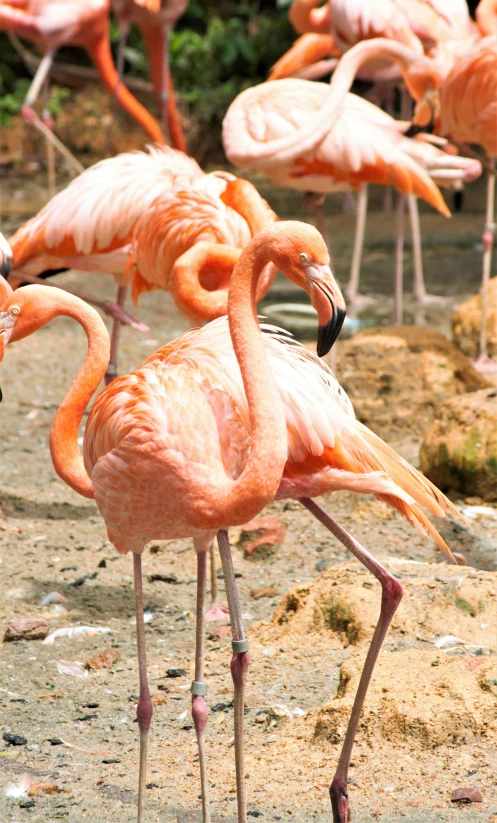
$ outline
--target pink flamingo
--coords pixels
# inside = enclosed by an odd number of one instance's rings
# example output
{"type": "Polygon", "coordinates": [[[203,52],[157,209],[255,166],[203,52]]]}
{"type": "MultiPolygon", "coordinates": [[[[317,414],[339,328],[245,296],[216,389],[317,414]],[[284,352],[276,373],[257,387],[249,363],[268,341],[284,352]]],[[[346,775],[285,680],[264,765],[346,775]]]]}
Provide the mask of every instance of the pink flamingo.
{"type": "Polygon", "coordinates": [[[490,36],[481,40],[458,56],[452,53],[449,68],[434,79],[419,72],[420,82],[424,84],[424,93],[419,99],[414,121],[421,126],[429,119],[438,133],[447,137],[466,150],[466,143],[476,143],[483,147],[489,156],[486,219],[482,238],[484,248],[482,282],[482,311],[480,341],[480,354],[475,365],[483,370],[495,368],[488,356],[487,343],[488,290],[495,230],[495,158],[497,154],[497,102],[496,89],[497,67],[497,36],[490,36]]]}
{"type": "MultiPolygon", "coordinates": [[[[240,168],[259,168],[275,183],[293,188],[321,193],[362,187],[359,205],[351,277],[347,291],[348,297],[356,300],[366,211],[366,184],[372,182],[394,186],[409,197],[411,216],[416,217],[413,206],[414,196],[421,196],[445,215],[450,214],[434,181],[447,185],[459,180],[472,180],[481,173],[479,162],[449,155],[426,142],[407,138],[402,133],[408,125],[396,121],[377,107],[347,92],[358,69],[373,57],[391,58],[399,64],[405,80],[416,98],[422,95],[418,79],[419,65],[429,71],[432,63],[400,43],[379,39],[361,42],[342,57],[329,86],[302,80],[283,80],[265,83],[242,92],[231,105],[223,123],[223,142],[228,159],[240,168]]],[[[402,264],[404,199],[400,197],[397,212],[398,231],[396,261],[396,321],[402,323],[402,264]]],[[[415,289],[420,300],[425,296],[423,280],[416,276],[415,289]]]]}
{"type": "MultiPolygon", "coordinates": [[[[263,345],[284,409],[286,429],[284,471],[275,496],[298,498],[381,582],[383,595],[380,617],[367,659],[331,791],[334,823],[345,823],[347,819],[347,773],[359,716],[375,660],[402,594],[401,584],[314,502],[307,497],[344,489],[362,493],[371,493],[398,509],[419,532],[432,535],[443,550],[449,550],[418,505],[441,517],[458,512],[435,487],[391,450],[384,442],[356,420],[350,402],[325,363],[277,329],[263,327],[263,345]]],[[[249,301],[248,284],[242,284],[239,273],[252,271],[251,296],[253,302],[255,266],[261,270],[273,242],[282,250],[281,235],[300,236],[298,261],[290,257],[288,245],[279,261],[273,251],[272,257],[288,274],[290,261],[295,268],[291,278],[297,282],[298,266],[305,273],[307,288],[320,316],[319,354],[324,354],[332,343],[343,319],[341,296],[323,261],[328,259],[325,246],[313,228],[285,222],[263,230],[244,251],[233,273],[230,319],[220,318],[202,329],[189,332],[148,359],[139,371],[127,378],[121,378],[98,397],[87,425],[86,466],[100,485],[109,477],[125,495],[126,505],[149,507],[147,473],[138,470],[139,463],[126,439],[134,406],[142,400],[141,379],[145,379],[152,403],[160,393],[159,407],[164,403],[164,386],[172,392],[180,375],[194,366],[200,384],[181,378],[182,399],[196,395],[195,387],[208,381],[217,388],[196,401],[195,409],[208,399],[218,424],[212,440],[203,440],[203,448],[217,444],[220,430],[225,468],[235,476],[245,474],[256,434],[252,423],[253,384],[247,384],[248,346],[242,358],[238,351],[241,330],[249,327],[242,300],[249,301]],[[122,486],[127,483],[138,484],[138,499],[122,486]],[[110,425],[115,434],[105,434],[110,425]],[[124,444],[118,437],[123,430],[124,444]]],[[[234,583],[227,533],[223,528],[218,535],[235,639],[232,671],[235,683],[235,735],[239,820],[245,822],[243,743],[243,687],[248,665],[248,651],[234,583]]],[[[196,671],[194,685],[194,716],[201,749],[201,769],[206,768],[203,750],[207,709],[204,704],[202,621],[205,562],[199,554],[196,671]]],[[[129,548],[117,534],[128,533],[128,514],[108,501],[114,527],[110,537],[121,551],[129,548]]],[[[10,314],[16,295],[6,301],[0,319],[0,343],[7,344],[15,321],[10,314]]],[[[174,427],[176,445],[189,430],[193,411],[174,427]]],[[[188,454],[194,458],[197,439],[204,436],[205,424],[195,434],[188,454]]],[[[132,551],[135,538],[140,551],[144,533],[134,529],[132,551]]],[[[162,434],[159,439],[161,452],[168,449],[162,434]]],[[[136,448],[138,429],[133,425],[133,442],[136,448]]],[[[197,491],[200,478],[195,475],[193,488],[197,491]]],[[[152,441],[147,427],[147,444],[152,441]]],[[[139,419],[144,420],[142,403],[139,419]]],[[[154,501],[160,490],[151,494],[154,501]]]]}
{"type": "MultiPolygon", "coordinates": [[[[118,75],[113,62],[108,37],[110,0],[24,0],[17,2],[0,2],[0,29],[35,43],[44,55],[26,97],[22,110],[23,117],[35,126],[55,148],[61,152],[78,173],[84,168],[52,132],[52,122],[46,111],[42,119],[38,118],[33,107],[43,87],[47,96],[49,74],[56,51],[63,45],[74,45],[84,48],[90,56],[104,84],[111,93],[116,95],[118,102],[140,125],[155,142],[164,143],[164,138],[160,127],[148,112],[118,80],[118,75]]],[[[50,150],[49,155],[49,192],[53,192],[55,188],[54,181],[53,155],[50,150]]]]}
{"type": "MultiPolygon", "coordinates": [[[[84,327],[89,341],[86,359],[57,413],[49,440],[55,471],[72,488],[87,498],[94,498],[105,521],[109,537],[120,553],[133,552],[136,601],[140,694],[137,710],[140,734],[138,823],[144,823],[147,741],[152,712],[146,669],[141,564],[141,553],[152,538],[193,537],[198,560],[197,643],[192,712],[199,742],[204,820],[209,820],[204,738],[207,715],[203,669],[203,616],[206,552],[217,530],[252,519],[276,495],[288,453],[284,408],[268,363],[256,316],[255,295],[257,281],[268,262],[272,262],[309,294],[319,317],[321,353],[330,350],[343,321],[342,298],[329,269],[327,248],[316,230],[301,223],[275,223],[258,234],[242,252],[232,275],[228,312],[232,342],[247,398],[251,436],[245,436],[231,397],[219,382],[217,360],[200,364],[183,353],[185,338],[161,348],[131,375],[115,379],[96,399],[86,425],[83,458],[78,445],[78,431],[85,409],[105,373],[109,355],[109,339],[104,325],[95,310],[66,292],[36,285],[11,293],[6,280],[0,283],[5,298],[0,315],[0,361],[9,342],[26,337],[60,314],[72,317],[84,327]]],[[[229,555],[221,545],[234,637],[235,732],[239,751],[243,714],[243,687],[248,658],[229,555]]],[[[237,767],[237,780],[244,781],[237,767]]]]}
{"type": "Polygon", "coordinates": [[[497,35],[497,0],[480,0],[480,1],[476,9],[476,18],[478,27],[481,34],[484,37],[493,35],[497,35]]]}
{"type": "Polygon", "coordinates": [[[189,0],[112,0],[112,8],[118,20],[121,32],[118,62],[119,75],[122,80],[124,64],[124,51],[130,25],[135,24],[141,29],[148,55],[151,74],[156,100],[160,107],[164,132],[170,138],[172,147],[186,152],[186,144],[176,103],[169,65],[169,40],[171,31],[177,20],[184,13],[189,0]]]}
{"type": "MultiPolygon", "coordinates": [[[[160,288],[170,290],[181,309],[197,323],[226,313],[229,276],[241,249],[260,228],[277,218],[251,184],[221,172],[206,175],[193,159],[168,147],[155,147],[146,152],[126,153],[101,161],[88,169],[54,197],[37,215],[22,226],[10,240],[13,253],[13,274],[19,283],[38,275],[45,276],[69,268],[113,275],[118,287],[116,306],[123,307],[126,295],[128,279],[132,279],[134,299],[143,291],[160,288]],[[193,270],[191,253],[197,255],[196,282],[192,284],[193,270]],[[134,228],[137,238],[132,246],[134,228]],[[198,251],[186,254],[196,246],[198,251]]],[[[112,334],[110,363],[106,378],[108,382],[116,376],[120,323],[115,319],[112,334]]],[[[267,291],[274,277],[274,268],[269,266],[258,290],[258,300],[267,291]]]]}

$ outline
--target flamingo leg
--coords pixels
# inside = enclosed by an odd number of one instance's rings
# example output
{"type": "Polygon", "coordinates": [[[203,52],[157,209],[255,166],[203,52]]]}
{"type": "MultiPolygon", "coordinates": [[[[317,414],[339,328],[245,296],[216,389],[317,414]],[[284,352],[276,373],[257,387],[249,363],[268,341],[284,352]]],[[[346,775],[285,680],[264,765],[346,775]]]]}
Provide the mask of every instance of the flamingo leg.
{"type": "Polygon", "coordinates": [[[248,650],[248,642],[245,636],[232,562],[231,550],[227,531],[223,529],[218,531],[217,537],[223,572],[233,638],[232,642],[233,654],[231,665],[231,671],[234,687],[234,725],[238,823],[247,823],[245,780],[244,749],[244,698],[246,677],[250,660],[248,650]]]}
{"type": "Polygon", "coordinates": [[[399,581],[389,572],[344,529],[310,498],[301,498],[300,502],[327,528],[332,532],[335,536],[379,581],[382,587],[382,594],[380,615],[376,626],[363,669],[338,763],[337,769],[330,788],[330,794],[334,823],[347,823],[349,816],[347,780],[353,745],[363,705],[374,667],[393,616],[403,595],[403,589],[399,581]]]}
{"type": "Polygon", "coordinates": [[[361,264],[364,241],[367,210],[368,192],[368,188],[365,184],[359,191],[357,204],[356,223],[352,258],[350,279],[345,289],[345,294],[348,300],[352,302],[356,301],[359,297],[358,290],[361,264]]]}
{"type": "Polygon", "coordinates": [[[216,555],[213,541],[210,546],[209,552],[210,556],[210,580],[211,600],[214,604],[217,600],[218,590],[216,570],[216,555]]]}
{"type": "Polygon", "coordinates": [[[412,194],[408,194],[407,198],[409,214],[411,226],[411,233],[414,261],[414,272],[413,297],[418,303],[423,303],[427,302],[427,295],[424,282],[421,240],[418,205],[417,198],[412,194]]]}
{"type": "Polygon", "coordinates": [[[205,735],[209,710],[204,699],[207,692],[207,685],[204,679],[205,639],[205,610],[207,553],[204,549],[200,552],[197,548],[197,589],[196,614],[195,676],[191,686],[192,700],[192,716],[196,732],[199,756],[200,777],[201,781],[202,815],[203,823],[210,823],[211,819],[210,811],[205,744],[205,735]]]}
{"type": "MultiPolygon", "coordinates": [[[[113,321],[112,334],[111,332],[110,355],[109,365],[105,377],[105,384],[107,385],[113,381],[117,376],[117,360],[119,341],[122,323],[115,317],[113,321]]],[[[121,308],[123,307],[125,301],[127,290],[127,286],[119,286],[118,289],[116,301],[117,305],[121,308]]]]}
{"type": "Polygon", "coordinates": [[[495,158],[490,156],[489,160],[491,165],[488,176],[486,216],[485,227],[482,237],[484,250],[483,257],[483,268],[481,292],[482,301],[481,314],[480,343],[480,355],[476,362],[477,367],[484,367],[489,365],[487,335],[488,309],[488,287],[491,270],[492,255],[495,231],[496,227],[495,222],[495,177],[493,172],[495,171],[495,158]]]}
{"type": "Polygon", "coordinates": [[[161,98],[161,110],[162,124],[165,137],[167,143],[170,144],[171,138],[169,127],[168,108],[168,102],[169,92],[168,88],[169,74],[169,41],[170,33],[169,26],[163,26],[163,64],[162,75],[161,98]]]}
{"type": "MultiPolygon", "coordinates": [[[[48,186],[48,196],[50,200],[55,194],[55,152],[53,143],[46,139],[47,164],[48,186]]],[[[49,86],[49,79],[47,75],[44,81],[43,90],[44,106],[42,114],[42,121],[51,131],[53,127],[53,122],[48,108],[49,86]]]]}
{"type": "Polygon", "coordinates": [[[125,51],[130,28],[129,23],[124,22],[119,24],[119,43],[117,57],[117,66],[118,77],[113,97],[112,108],[113,113],[115,116],[119,108],[118,93],[119,86],[123,83],[125,60],[125,51]]]}
{"type": "Polygon", "coordinates": [[[133,554],[135,602],[138,656],[139,676],[139,687],[140,693],[137,708],[137,715],[140,737],[139,785],[138,794],[138,814],[137,823],[145,823],[146,787],[146,769],[148,736],[153,710],[149,689],[146,661],[145,636],[142,578],[142,565],[141,554],[133,554]]]}
{"type": "Polygon", "coordinates": [[[50,142],[66,159],[78,174],[85,169],[60,140],[54,135],[52,131],[37,115],[33,108],[36,101],[44,84],[48,79],[54,56],[54,51],[47,51],[39,65],[28,92],[21,111],[23,118],[44,135],[46,140],[50,142]]]}
{"type": "Polygon", "coordinates": [[[405,207],[406,196],[402,193],[398,193],[396,221],[396,246],[395,269],[395,324],[402,324],[403,320],[403,263],[404,241],[405,207]]]}

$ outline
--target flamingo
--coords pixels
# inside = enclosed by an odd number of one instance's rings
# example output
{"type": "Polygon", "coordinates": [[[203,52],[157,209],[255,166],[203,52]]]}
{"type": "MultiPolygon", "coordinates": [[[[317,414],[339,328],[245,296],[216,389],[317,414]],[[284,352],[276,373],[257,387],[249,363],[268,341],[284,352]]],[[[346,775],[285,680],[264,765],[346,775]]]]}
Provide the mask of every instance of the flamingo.
{"type": "MultiPolygon", "coordinates": [[[[113,62],[108,38],[109,22],[109,0],[24,0],[17,2],[0,2],[0,29],[35,43],[44,54],[22,107],[23,118],[43,133],[47,141],[62,153],[77,172],[83,171],[83,167],[56,136],[52,132],[52,123],[47,112],[40,121],[33,107],[43,87],[47,96],[49,74],[56,51],[63,45],[74,45],[84,48],[90,56],[106,88],[116,96],[117,100],[155,142],[164,143],[164,137],[158,124],[148,112],[118,80],[118,75],[113,62]]],[[[53,154],[49,151],[49,193],[54,192],[53,154]]]]}
{"type": "Polygon", "coordinates": [[[477,23],[480,33],[484,36],[497,35],[497,0],[480,0],[480,1],[476,9],[476,17],[477,23]]]}
{"type": "MultiPolygon", "coordinates": [[[[402,586],[365,550],[309,497],[340,490],[371,494],[395,507],[421,533],[433,536],[441,548],[451,555],[446,545],[419,506],[438,516],[460,515],[453,505],[426,479],[355,418],[352,405],[327,365],[280,329],[262,327],[263,346],[284,408],[286,431],[284,470],[275,498],[297,498],[382,582],[381,610],[331,790],[334,823],[347,821],[347,773],[357,724],[374,664],[392,617],[402,596],[402,586]]],[[[204,449],[220,436],[225,465],[235,476],[246,471],[246,461],[253,448],[253,414],[246,376],[247,362],[238,353],[234,329],[243,329],[247,321],[239,302],[240,265],[257,258],[257,250],[301,224],[284,223],[264,229],[243,252],[232,278],[235,299],[230,298],[230,323],[225,316],[200,329],[187,332],[180,339],[158,351],[132,376],[120,378],[98,397],[87,424],[85,439],[85,465],[101,495],[103,480],[112,480],[111,497],[122,491],[126,504],[148,510],[149,482],[135,451],[141,427],[131,421],[134,408],[139,408],[139,419],[146,428],[147,446],[156,427],[144,419],[147,408],[153,403],[154,419],[165,422],[164,403],[181,374],[181,399],[193,391],[183,371],[193,369],[203,390],[218,424],[214,438],[203,442],[204,449]],[[129,482],[137,486],[137,498],[122,487],[129,482]],[[150,402],[141,392],[141,380],[145,380],[150,402]],[[234,323],[235,305],[239,312],[234,323]]],[[[223,528],[218,534],[232,624],[235,634],[233,672],[236,694],[235,730],[239,820],[245,822],[242,748],[243,686],[248,666],[248,649],[236,595],[227,534],[223,528]]],[[[320,292],[319,277],[327,269],[315,261],[328,259],[321,239],[318,251],[299,251],[299,261],[311,283],[311,297],[321,315],[318,353],[324,355],[337,335],[343,315],[341,297],[334,281],[328,281],[327,298],[320,292]],[[328,298],[332,303],[331,319],[328,298]]],[[[206,786],[204,742],[207,709],[204,704],[202,622],[205,565],[199,553],[196,671],[194,685],[194,717],[201,750],[202,781],[206,786]]],[[[120,552],[131,548],[119,535],[127,532],[131,515],[109,499],[103,516],[112,518],[110,537],[120,552]]],[[[9,296],[0,312],[0,342],[5,349],[16,322],[12,315],[17,295],[9,296]]],[[[194,412],[188,408],[188,418],[174,428],[176,450],[194,412]]],[[[141,550],[144,534],[134,527],[131,551],[141,550]]],[[[195,434],[189,456],[195,455],[195,446],[204,435],[203,425],[195,434]]],[[[311,227],[297,229],[307,238],[320,237],[311,227]]],[[[158,439],[161,454],[168,449],[163,434],[158,439]]],[[[153,491],[152,501],[160,497],[162,487],[153,491]]],[[[310,239],[298,247],[312,249],[310,239]]],[[[49,322],[46,311],[38,324],[49,322]]],[[[36,287],[35,295],[41,295],[44,287],[36,287]]],[[[288,254],[278,262],[288,264],[288,254]]],[[[52,453],[57,441],[52,434],[52,453]]],[[[256,287],[252,279],[252,299],[256,287]]],[[[67,415],[72,408],[65,402],[67,415]]],[[[147,529],[161,528],[153,523],[147,529]]]]}
{"type": "MultiPolygon", "coordinates": [[[[293,188],[321,193],[362,187],[350,282],[347,291],[349,297],[356,298],[366,209],[365,183],[394,184],[401,193],[422,197],[446,216],[450,214],[435,183],[451,184],[455,181],[475,179],[482,172],[479,162],[451,156],[428,143],[409,139],[401,133],[407,128],[368,102],[347,93],[358,68],[373,57],[389,57],[398,63],[414,96],[421,97],[417,76],[420,63],[429,73],[431,62],[400,43],[379,39],[361,42],[343,56],[329,86],[304,80],[292,79],[268,82],[242,92],[230,106],[223,124],[223,141],[228,160],[242,168],[259,168],[275,183],[293,188]]],[[[403,201],[400,197],[397,214],[398,228],[396,274],[396,320],[402,322],[402,277],[403,201]]],[[[422,282],[415,283],[421,297],[422,282]]]]}
{"type": "MultiPolygon", "coordinates": [[[[207,715],[203,669],[203,610],[205,595],[206,552],[217,531],[250,520],[276,495],[287,457],[287,436],[284,407],[268,361],[257,320],[255,302],[257,280],[270,260],[310,296],[319,320],[319,354],[328,352],[343,323],[343,300],[329,268],[329,257],[323,239],[313,227],[294,222],[281,222],[261,230],[244,249],[233,270],[228,307],[230,335],[243,384],[249,416],[244,426],[218,366],[215,351],[198,362],[189,353],[188,335],[158,350],[135,372],[117,379],[98,395],[86,424],[82,456],[78,444],[78,430],[87,406],[106,371],[110,350],[107,332],[98,314],[88,305],[62,290],[33,285],[12,293],[7,281],[1,280],[0,361],[8,343],[24,338],[60,315],[72,316],[85,330],[89,342],[86,358],[66,397],[57,411],[50,435],[50,449],[55,470],[69,486],[86,498],[94,498],[104,519],[109,538],[120,554],[133,553],[140,691],[137,712],[140,736],[138,823],[144,823],[147,743],[152,711],[146,671],[141,556],[150,539],[193,537],[198,564],[196,677],[192,685],[192,711],[199,744],[204,822],[209,820],[204,738],[207,715]]],[[[235,692],[237,778],[242,799],[244,775],[240,765],[244,681],[249,660],[228,546],[221,540],[221,552],[234,637],[232,670],[235,692]]]]}
{"type": "Polygon", "coordinates": [[[189,0],[112,0],[112,8],[118,20],[121,34],[119,47],[118,68],[120,79],[122,79],[125,45],[130,26],[134,22],[140,29],[145,42],[156,100],[160,107],[164,132],[169,137],[174,148],[186,151],[186,144],[176,103],[169,65],[169,40],[171,31],[177,20],[184,13],[189,0]]]}
{"type": "Polygon", "coordinates": [[[486,216],[483,236],[482,310],[480,341],[480,354],[475,364],[479,368],[485,370],[494,368],[487,350],[488,282],[490,275],[495,229],[495,158],[497,154],[497,101],[496,90],[497,68],[497,36],[490,36],[482,39],[458,57],[452,54],[451,68],[436,78],[420,75],[420,82],[424,82],[424,93],[419,100],[413,122],[423,126],[428,115],[430,121],[435,120],[435,131],[459,144],[476,143],[483,147],[489,157],[486,216]]]}
{"type": "MultiPolygon", "coordinates": [[[[226,173],[205,174],[193,158],[165,146],[149,148],[148,152],[124,153],[102,161],[89,168],[54,197],[36,216],[25,223],[10,240],[13,253],[13,273],[18,282],[40,274],[45,276],[69,268],[113,275],[118,285],[117,306],[122,307],[125,300],[128,278],[132,280],[134,299],[143,291],[160,288],[171,290],[181,309],[196,323],[226,313],[229,275],[241,249],[260,228],[277,218],[251,184],[226,173]],[[198,258],[196,283],[192,283],[192,268],[184,265],[192,257],[181,258],[198,243],[205,254],[198,258]],[[208,271],[216,262],[223,265],[218,276],[209,276],[208,271]],[[143,214],[143,219],[137,228],[136,242],[132,246],[133,232],[143,214]],[[167,242],[164,246],[157,242],[160,237],[167,242]],[[189,272],[188,285],[184,279],[189,272]]],[[[120,323],[116,320],[112,331],[110,363],[106,379],[109,383],[116,375],[120,323]]],[[[274,267],[269,266],[259,287],[258,300],[267,291],[274,276],[274,267]]]]}

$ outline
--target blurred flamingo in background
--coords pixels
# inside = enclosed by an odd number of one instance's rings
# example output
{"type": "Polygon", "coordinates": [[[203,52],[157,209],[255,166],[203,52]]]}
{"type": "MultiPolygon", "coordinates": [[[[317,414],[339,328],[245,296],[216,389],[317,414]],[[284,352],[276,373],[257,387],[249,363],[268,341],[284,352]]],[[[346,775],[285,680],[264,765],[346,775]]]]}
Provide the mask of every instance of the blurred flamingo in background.
{"type": "MultiPolygon", "coordinates": [[[[102,161],[89,168],[54,197],[36,216],[25,223],[10,240],[13,254],[12,276],[19,282],[34,276],[47,276],[71,268],[113,275],[118,285],[117,305],[123,307],[128,279],[132,280],[134,300],[142,292],[160,288],[170,290],[182,311],[197,323],[226,313],[229,278],[241,249],[259,229],[276,220],[276,216],[250,183],[223,172],[205,174],[193,158],[165,146],[152,148],[147,152],[124,153],[102,161]],[[135,226],[137,230],[136,242],[131,246],[135,226]]],[[[117,373],[117,359],[120,325],[116,319],[112,332],[111,357],[107,378],[109,382],[117,373]]],[[[276,271],[269,266],[261,282],[258,300],[267,291],[276,271]]]]}
{"type": "Polygon", "coordinates": [[[495,227],[495,158],[497,154],[497,36],[492,36],[482,39],[458,57],[453,54],[448,71],[435,82],[430,78],[424,77],[425,92],[417,106],[414,121],[421,127],[425,126],[427,119],[435,125],[436,131],[456,142],[463,150],[467,150],[467,143],[478,144],[484,148],[489,158],[486,218],[483,239],[482,309],[480,343],[480,354],[475,366],[484,369],[496,368],[488,358],[487,344],[488,282],[490,276],[495,227]]]}
{"type": "Polygon", "coordinates": [[[497,0],[480,0],[480,1],[476,9],[476,17],[477,23],[480,33],[484,36],[497,35],[497,0]]]}
{"type": "MultiPolygon", "coordinates": [[[[429,74],[430,62],[402,44],[381,39],[362,42],[346,53],[341,59],[330,86],[303,80],[284,80],[262,84],[239,95],[230,107],[223,123],[223,142],[228,159],[240,168],[259,168],[276,184],[319,193],[364,187],[359,207],[357,231],[348,296],[356,299],[364,226],[366,200],[364,188],[367,183],[393,184],[402,194],[420,196],[444,214],[450,214],[437,187],[431,178],[442,184],[450,184],[455,181],[473,179],[482,172],[478,161],[448,155],[424,140],[406,138],[402,133],[407,127],[368,102],[347,92],[358,68],[373,57],[389,58],[397,61],[414,96],[420,97],[422,90],[417,87],[420,58],[429,74]]],[[[398,229],[396,275],[396,321],[402,321],[402,290],[403,202],[401,198],[398,208],[398,229]]]]}
{"type": "Polygon", "coordinates": [[[156,101],[160,107],[164,132],[169,138],[173,147],[186,152],[186,144],[176,103],[169,65],[169,40],[171,31],[177,20],[184,13],[189,0],[112,0],[112,7],[118,21],[121,33],[118,62],[118,69],[121,80],[123,73],[125,44],[131,24],[137,24],[143,36],[148,56],[151,75],[156,101]]]}
{"type": "MultiPolygon", "coordinates": [[[[49,73],[56,51],[63,45],[75,45],[85,49],[94,63],[102,81],[111,94],[115,94],[119,103],[139,124],[154,141],[161,143],[165,141],[160,127],[150,114],[118,80],[118,75],[112,59],[109,41],[109,0],[27,0],[21,4],[12,2],[0,2],[0,29],[35,43],[44,55],[26,97],[22,110],[24,118],[42,132],[49,143],[60,151],[73,168],[79,173],[84,168],[52,132],[52,122],[47,110],[44,111],[42,121],[38,117],[33,108],[42,88],[47,102],[49,73]]],[[[53,152],[51,148],[48,152],[49,178],[49,194],[52,195],[55,189],[53,152]]]]}

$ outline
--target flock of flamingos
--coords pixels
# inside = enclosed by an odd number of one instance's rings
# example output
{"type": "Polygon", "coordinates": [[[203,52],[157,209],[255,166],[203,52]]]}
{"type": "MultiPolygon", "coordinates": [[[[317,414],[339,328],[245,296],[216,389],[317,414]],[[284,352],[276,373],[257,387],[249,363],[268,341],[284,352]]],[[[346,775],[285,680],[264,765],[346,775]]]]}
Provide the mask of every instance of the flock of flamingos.
{"type": "MultiPolygon", "coordinates": [[[[250,182],[223,171],[206,174],[187,153],[168,68],[168,37],[187,0],[113,0],[112,7],[122,28],[118,68],[114,68],[108,38],[110,0],[9,0],[0,3],[0,29],[35,43],[43,55],[23,108],[24,117],[46,136],[53,165],[53,149],[61,151],[79,174],[8,241],[2,238],[3,265],[0,280],[0,361],[8,344],[27,337],[59,315],[70,316],[85,329],[89,344],[85,360],[56,414],[50,437],[51,456],[58,475],[83,497],[94,498],[117,551],[133,553],[140,685],[137,713],[140,733],[138,823],[145,823],[147,739],[152,715],[146,665],[141,556],[149,540],[192,537],[198,561],[195,672],[192,688],[192,713],[198,741],[204,823],[210,821],[206,747],[207,714],[204,651],[207,556],[217,535],[232,627],[236,767],[239,823],[246,823],[243,740],[244,688],[250,659],[236,587],[227,528],[247,522],[275,498],[296,498],[374,574],[382,586],[381,609],[330,792],[334,823],[349,821],[347,778],[353,743],[372,670],[402,593],[400,582],[313,500],[319,495],[343,489],[374,495],[397,509],[420,533],[431,536],[450,557],[450,550],[424,513],[460,516],[448,498],[354,417],[352,405],[323,358],[334,344],[345,317],[345,301],[331,271],[327,245],[315,227],[297,221],[280,221],[250,182]],[[63,43],[86,48],[111,94],[140,123],[156,145],[145,151],[118,155],[84,170],[56,136],[46,111],[40,119],[33,108],[40,93],[45,94],[54,54],[63,43]],[[135,302],[143,291],[166,289],[193,324],[210,321],[160,348],[130,375],[116,376],[120,324],[136,322],[122,307],[129,285],[135,302]],[[269,290],[277,269],[308,294],[319,318],[317,355],[307,350],[278,328],[259,326],[256,303],[269,290]],[[128,27],[135,22],[143,32],[163,122],[160,126],[122,84],[123,51],[128,27]],[[77,295],[40,281],[68,268],[113,275],[119,288],[116,304],[102,304],[114,320],[111,340],[99,313],[77,295]],[[104,377],[107,385],[95,399],[87,421],[82,452],[77,443],[82,417],[104,377]]],[[[274,183],[312,193],[321,227],[324,195],[359,188],[358,223],[348,300],[359,300],[358,281],[369,182],[397,189],[397,311],[401,320],[403,223],[406,199],[418,244],[416,198],[421,197],[445,215],[449,213],[438,186],[457,188],[488,171],[482,291],[485,303],[494,231],[494,159],[497,152],[497,1],[481,0],[475,25],[463,0],[333,0],[319,7],[315,0],[294,0],[289,17],[301,36],[274,68],[270,81],[242,92],[229,107],[222,129],[226,157],[240,169],[260,169],[274,183]],[[392,83],[402,89],[403,120],[349,91],[356,77],[369,79],[388,110],[392,83]],[[479,144],[487,158],[477,155],[466,144],[479,144]],[[314,80],[333,69],[330,84],[314,80]]],[[[428,300],[418,264],[414,297],[428,300]]],[[[483,308],[480,363],[487,364],[483,308]]]]}

